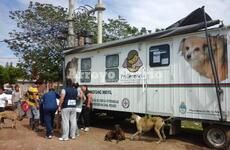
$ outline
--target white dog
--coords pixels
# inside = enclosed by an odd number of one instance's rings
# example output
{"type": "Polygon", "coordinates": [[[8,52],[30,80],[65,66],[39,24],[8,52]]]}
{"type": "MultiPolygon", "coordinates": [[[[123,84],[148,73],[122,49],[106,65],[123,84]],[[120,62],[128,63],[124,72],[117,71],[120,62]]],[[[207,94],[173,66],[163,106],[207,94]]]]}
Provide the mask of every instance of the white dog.
{"type": "MultiPolygon", "coordinates": [[[[214,81],[212,70],[207,47],[208,47],[207,42],[205,37],[190,36],[190,37],[185,38],[181,41],[179,50],[182,54],[187,62],[189,63],[192,68],[196,70],[199,74],[214,81]]],[[[210,39],[212,47],[214,53],[214,57],[217,69],[218,77],[219,75],[219,80],[222,81],[226,79],[228,75],[227,58],[227,53],[226,38],[223,36],[214,36],[210,38],[210,39]]]]}

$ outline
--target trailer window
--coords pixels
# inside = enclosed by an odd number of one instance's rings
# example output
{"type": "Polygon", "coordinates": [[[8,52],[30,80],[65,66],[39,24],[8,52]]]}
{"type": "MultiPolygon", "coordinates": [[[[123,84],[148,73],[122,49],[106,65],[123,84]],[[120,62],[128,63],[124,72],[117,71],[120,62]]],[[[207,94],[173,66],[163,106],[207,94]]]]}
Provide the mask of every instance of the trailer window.
{"type": "Polygon", "coordinates": [[[83,58],[85,59],[81,59],[81,70],[90,70],[91,68],[91,58],[83,58]]]}
{"type": "Polygon", "coordinates": [[[170,46],[167,44],[162,45],[154,46],[150,47],[149,52],[149,63],[150,67],[155,67],[168,66],[170,63],[170,46]]]}
{"type": "Polygon", "coordinates": [[[80,78],[81,82],[90,82],[91,80],[91,71],[81,71],[81,80],[80,78]]]}
{"type": "Polygon", "coordinates": [[[106,56],[106,68],[109,68],[118,67],[119,63],[119,55],[117,54],[113,55],[110,55],[106,56]]]}
{"type": "Polygon", "coordinates": [[[115,55],[110,55],[106,56],[106,74],[105,78],[106,82],[118,82],[119,78],[119,68],[118,70],[119,62],[119,55],[117,54],[113,54],[115,55]]]}
{"type": "Polygon", "coordinates": [[[117,68],[113,68],[115,69],[106,69],[106,82],[118,82],[119,78],[119,69],[117,68]]]}
{"type": "Polygon", "coordinates": [[[83,58],[85,59],[81,59],[81,79],[80,77],[81,82],[90,82],[91,80],[91,58],[83,58]]]}

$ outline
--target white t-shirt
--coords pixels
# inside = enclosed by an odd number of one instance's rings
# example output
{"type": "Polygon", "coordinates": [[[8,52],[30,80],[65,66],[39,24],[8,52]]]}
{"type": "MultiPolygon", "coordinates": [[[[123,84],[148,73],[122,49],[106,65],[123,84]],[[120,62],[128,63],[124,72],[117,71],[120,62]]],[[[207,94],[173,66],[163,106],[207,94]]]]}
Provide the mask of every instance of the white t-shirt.
{"type": "Polygon", "coordinates": [[[62,89],[61,91],[61,95],[65,96],[66,94],[66,93],[65,89],[62,89]]]}
{"type": "Polygon", "coordinates": [[[12,96],[12,102],[18,102],[21,98],[21,93],[19,92],[13,91],[12,96]]]}
{"type": "Polygon", "coordinates": [[[5,93],[1,93],[3,94],[0,94],[0,107],[5,107],[6,106],[7,98],[6,94],[5,93]]]}

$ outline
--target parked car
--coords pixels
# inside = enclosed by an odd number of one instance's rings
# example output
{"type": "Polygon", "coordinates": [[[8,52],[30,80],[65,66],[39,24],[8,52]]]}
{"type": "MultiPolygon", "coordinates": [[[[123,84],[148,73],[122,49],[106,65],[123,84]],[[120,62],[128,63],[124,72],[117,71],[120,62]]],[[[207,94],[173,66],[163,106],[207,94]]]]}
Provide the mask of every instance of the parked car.
{"type": "Polygon", "coordinates": [[[12,106],[12,92],[14,92],[10,89],[5,89],[4,93],[6,94],[8,103],[7,102],[7,106],[12,106]]]}

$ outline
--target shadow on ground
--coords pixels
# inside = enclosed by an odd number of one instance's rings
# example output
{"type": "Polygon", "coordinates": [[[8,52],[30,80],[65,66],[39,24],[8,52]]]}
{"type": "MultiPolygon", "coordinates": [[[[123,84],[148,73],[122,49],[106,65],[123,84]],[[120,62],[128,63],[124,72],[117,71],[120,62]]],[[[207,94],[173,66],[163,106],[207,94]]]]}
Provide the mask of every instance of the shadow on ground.
{"type": "MultiPolygon", "coordinates": [[[[92,126],[97,128],[108,129],[106,130],[111,130],[113,129],[115,124],[119,124],[124,131],[129,135],[128,139],[130,139],[130,136],[136,132],[136,125],[131,123],[127,120],[114,120],[113,117],[102,116],[98,117],[99,116],[92,118],[92,126]]],[[[164,129],[166,130],[165,132],[168,140],[169,139],[173,139],[183,141],[187,143],[190,143],[199,146],[205,146],[205,144],[203,140],[202,131],[198,130],[190,129],[182,129],[180,134],[176,135],[171,135],[171,136],[167,133],[169,133],[169,129],[167,128],[164,129]]],[[[157,138],[158,138],[153,129],[143,135],[140,140],[143,140],[148,142],[152,142],[158,140],[157,138]]],[[[136,140],[138,140],[137,138],[136,140]]]]}

